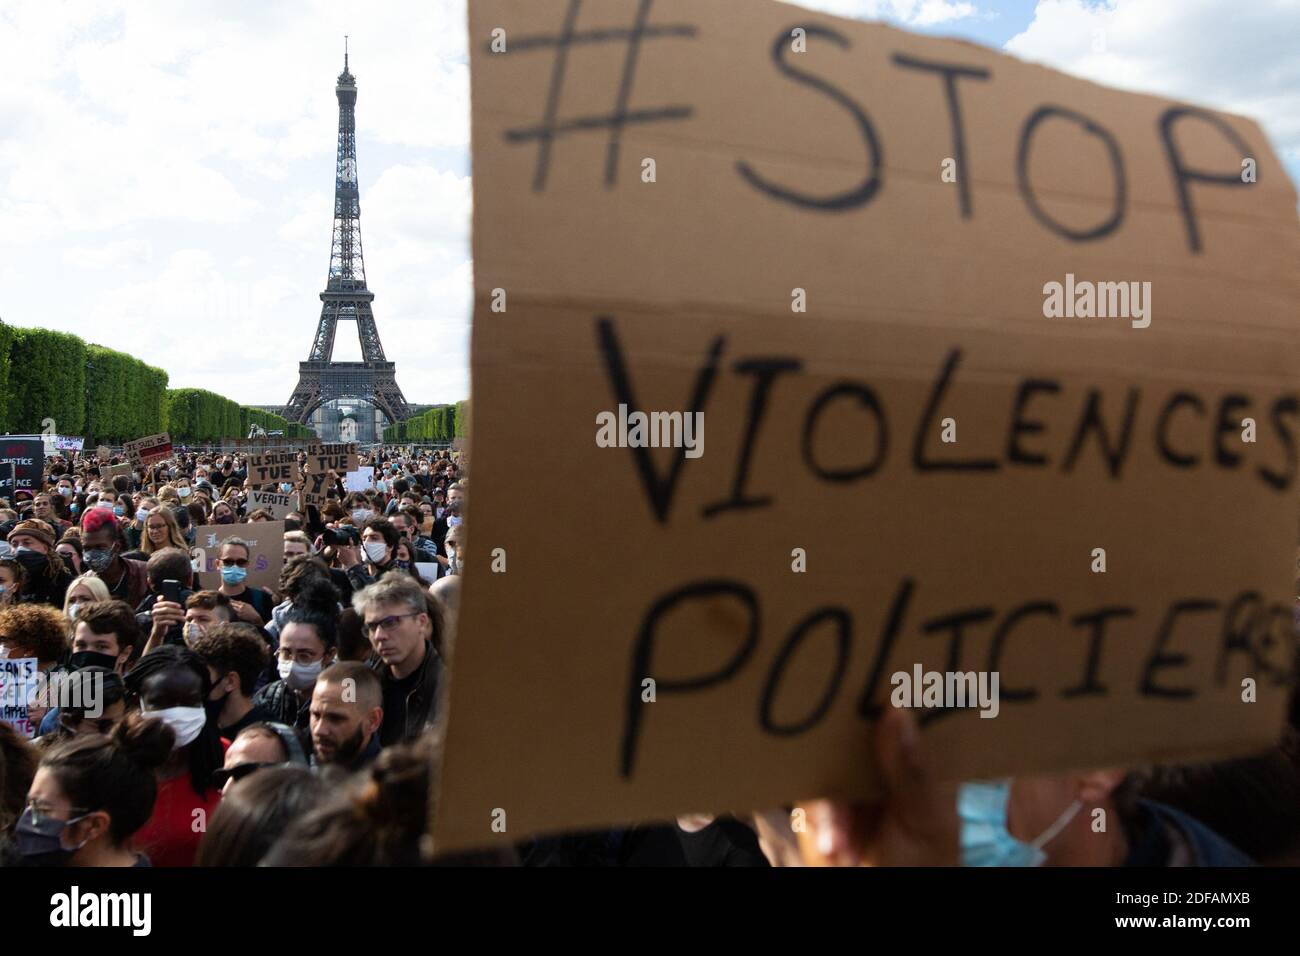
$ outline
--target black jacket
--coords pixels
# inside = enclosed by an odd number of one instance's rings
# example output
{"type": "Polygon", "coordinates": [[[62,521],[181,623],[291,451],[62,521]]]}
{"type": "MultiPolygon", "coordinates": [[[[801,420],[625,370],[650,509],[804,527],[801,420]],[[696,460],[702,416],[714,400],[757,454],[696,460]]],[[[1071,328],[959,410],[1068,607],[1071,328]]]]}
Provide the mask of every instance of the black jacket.
{"type": "Polygon", "coordinates": [[[251,699],[255,707],[259,707],[270,715],[267,719],[303,730],[309,727],[310,694],[300,695],[293,691],[284,680],[276,680],[257,691],[251,699]]]}
{"type": "MultiPolygon", "coordinates": [[[[385,746],[418,737],[427,728],[435,726],[439,719],[441,693],[445,683],[444,677],[445,671],[444,662],[430,640],[426,639],[424,660],[419,671],[419,679],[406,697],[405,720],[402,726],[393,725],[386,716],[380,730],[381,744],[385,746]]],[[[372,653],[365,663],[378,674],[385,689],[395,681],[388,668],[377,654],[372,653]]]]}

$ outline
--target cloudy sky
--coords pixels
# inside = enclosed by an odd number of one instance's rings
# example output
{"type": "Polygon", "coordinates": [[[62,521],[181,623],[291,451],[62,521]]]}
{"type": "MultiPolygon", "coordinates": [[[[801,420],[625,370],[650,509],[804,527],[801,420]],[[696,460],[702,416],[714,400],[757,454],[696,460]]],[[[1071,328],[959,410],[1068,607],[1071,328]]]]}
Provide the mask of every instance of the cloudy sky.
{"type": "MultiPolygon", "coordinates": [[[[358,79],[358,146],[365,259],[381,337],[408,400],[429,404],[467,397],[471,290],[467,62],[464,0],[221,0],[5,0],[0,10],[0,259],[0,317],[11,324],[59,329],[133,354],[168,371],[173,387],[207,387],[249,405],[286,402],[314,331],[328,262],[337,117],[333,85],[342,64],[343,34],[351,35],[352,69],[358,79]]],[[[1258,118],[1300,182],[1300,1],[1284,0],[806,0],[805,6],[980,42],[1102,82],[1213,105],[1258,118]]],[[[356,336],[339,335],[335,359],[359,359],[356,336]]]]}

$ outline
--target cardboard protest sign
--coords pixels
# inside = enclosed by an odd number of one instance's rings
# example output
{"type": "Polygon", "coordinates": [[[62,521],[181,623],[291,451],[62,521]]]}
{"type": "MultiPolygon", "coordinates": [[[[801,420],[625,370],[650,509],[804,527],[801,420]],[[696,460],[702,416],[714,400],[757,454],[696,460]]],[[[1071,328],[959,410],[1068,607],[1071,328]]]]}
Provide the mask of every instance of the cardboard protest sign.
{"type": "Polygon", "coordinates": [[[304,449],[307,457],[306,472],[310,474],[318,474],[327,472],[332,469],[341,475],[345,472],[354,471],[359,467],[358,443],[317,443],[309,443],[304,449]]]}
{"type": "Polygon", "coordinates": [[[284,521],[272,521],[226,525],[201,526],[196,530],[195,546],[191,548],[192,565],[197,575],[199,588],[214,589],[221,585],[220,562],[221,545],[227,538],[238,537],[247,542],[251,551],[245,584],[250,587],[260,587],[278,593],[280,571],[283,565],[283,543],[284,521]]]}
{"type": "Polygon", "coordinates": [[[96,450],[96,456],[100,461],[105,461],[112,457],[111,449],[107,446],[99,445],[96,450]]]}
{"type": "Polygon", "coordinates": [[[281,519],[298,510],[298,494],[267,491],[253,490],[248,493],[246,508],[248,514],[260,509],[267,511],[274,519],[281,519]]]}
{"type": "Polygon", "coordinates": [[[303,483],[300,495],[301,506],[305,508],[309,505],[320,507],[326,504],[329,490],[336,487],[335,481],[323,472],[313,473],[309,471],[302,475],[303,483]]]}
{"type": "Polygon", "coordinates": [[[344,484],[345,490],[351,492],[363,492],[372,490],[374,486],[373,481],[374,465],[364,465],[346,474],[344,484]]]}
{"type": "Polygon", "coordinates": [[[169,433],[161,433],[126,442],[123,447],[124,452],[132,462],[147,465],[170,458],[172,454],[172,445],[169,433]]]}
{"type": "Polygon", "coordinates": [[[0,463],[12,463],[14,473],[7,497],[13,498],[13,491],[24,490],[35,492],[40,490],[44,481],[44,443],[41,436],[2,436],[0,440],[0,463]]]}
{"type": "Polygon", "coordinates": [[[131,477],[133,473],[133,466],[130,462],[118,463],[120,464],[101,466],[101,477],[110,481],[115,477],[120,475],[122,476],[131,477]]]}
{"type": "Polygon", "coordinates": [[[0,721],[11,725],[27,738],[34,738],[38,729],[29,717],[29,710],[33,694],[37,689],[38,662],[36,658],[14,658],[0,657],[0,721]]]}
{"type": "Polygon", "coordinates": [[[247,460],[247,476],[253,487],[273,485],[285,482],[297,484],[300,479],[299,463],[296,451],[269,451],[250,453],[247,460]]]}
{"type": "Polygon", "coordinates": [[[981,48],[763,2],[665,0],[590,4],[478,0],[470,5],[474,203],[473,486],[458,641],[435,837],[441,849],[704,811],[761,809],[820,795],[868,796],[876,785],[867,742],[872,723],[916,672],[1001,675],[997,718],[970,707],[918,711],[925,748],[950,777],[968,778],[1242,752],[1269,744],[1282,724],[1293,650],[1291,576],[1300,414],[1296,194],[1257,124],[1242,118],[1097,86],[981,48]],[[551,561],[557,527],[581,535],[571,560],[551,561]],[[566,488],[538,513],[535,474],[566,488]],[[488,52],[495,27],[509,35],[509,53],[488,52]],[[631,34],[642,37],[633,68],[624,69],[631,34]],[[498,807],[509,817],[507,834],[489,826],[498,807]],[[1245,157],[1259,174],[1241,181],[1245,157]]]}

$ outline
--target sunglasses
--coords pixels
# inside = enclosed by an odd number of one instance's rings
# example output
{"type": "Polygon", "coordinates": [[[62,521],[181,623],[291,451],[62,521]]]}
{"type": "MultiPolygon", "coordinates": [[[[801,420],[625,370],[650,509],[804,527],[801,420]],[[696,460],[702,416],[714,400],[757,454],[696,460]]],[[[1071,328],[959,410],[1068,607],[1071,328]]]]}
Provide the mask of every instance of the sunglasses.
{"type": "Polygon", "coordinates": [[[223,567],[246,567],[249,563],[248,559],[226,559],[224,558],[219,561],[223,567]]]}
{"type": "Polygon", "coordinates": [[[219,790],[223,788],[229,780],[239,781],[250,775],[257,770],[267,767],[279,766],[281,764],[258,762],[247,762],[231,768],[224,768],[214,771],[211,777],[213,786],[219,790]]]}

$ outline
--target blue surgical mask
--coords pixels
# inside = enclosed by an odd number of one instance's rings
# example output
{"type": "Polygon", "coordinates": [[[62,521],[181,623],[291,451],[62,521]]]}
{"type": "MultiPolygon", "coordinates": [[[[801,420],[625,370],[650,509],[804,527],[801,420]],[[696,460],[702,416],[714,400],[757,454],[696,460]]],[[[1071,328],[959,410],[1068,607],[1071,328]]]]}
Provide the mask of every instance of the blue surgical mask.
{"type": "Polygon", "coordinates": [[[1039,838],[1029,843],[1018,840],[1008,830],[1008,809],[1011,779],[995,781],[972,781],[961,784],[958,795],[958,811],[961,823],[960,841],[962,866],[1040,867],[1047,859],[1047,854],[1042,848],[1058,835],[1082,807],[1082,801],[1075,800],[1039,838]]]}
{"type": "Polygon", "coordinates": [[[230,567],[221,567],[221,575],[224,583],[228,585],[236,585],[241,583],[247,578],[247,569],[238,566],[230,567]]]}
{"type": "Polygon", "coordinates": [[[125,508],[121,505],[114,505],[113,508],[114,514],[119,517],[125,516],[125,508]]]}

